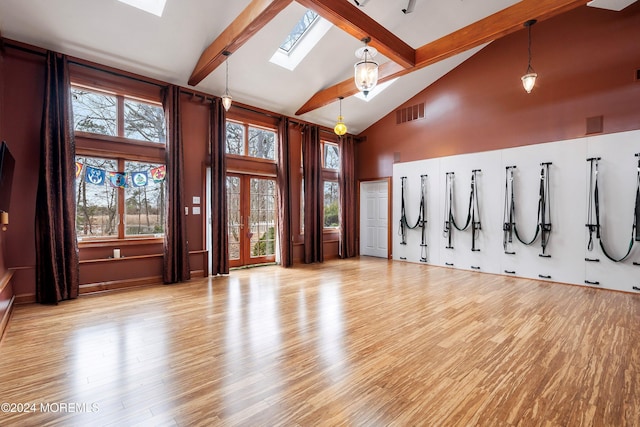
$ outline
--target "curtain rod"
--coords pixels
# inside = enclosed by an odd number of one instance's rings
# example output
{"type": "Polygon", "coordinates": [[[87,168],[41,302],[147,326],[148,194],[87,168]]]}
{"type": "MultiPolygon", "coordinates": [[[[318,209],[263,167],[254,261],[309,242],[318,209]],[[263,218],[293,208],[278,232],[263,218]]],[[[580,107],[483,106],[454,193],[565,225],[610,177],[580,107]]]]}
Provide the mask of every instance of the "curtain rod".
{"type": "Polygon", "coordinates": [[[6,40],[3,37],[0,41],[0,49],[4,49],[6,47],[14,49],[20,51],[33,54],[39,56],[46,57],[46,51],[41,51],[33,48],[29,48],[20,44],[16,44],[6,40]]]}
{"type": "MultiPolygon", "coordinates": [[[[79,59],[66,55],[68,59],[68,63],[103,72],[120,77],[128,78],[140,82],[163,88],[167,86],[165,85],[138,77],[118,72],[114,70],[102,68],[97,66],[86,63],[79,59]]],[[[48,49],[43,49],[44,51],[39,50],[36,48],[30,48],[17,42],[12,42],[2,38],[0,42],[0,48],[8,47],[20,51],[43,57],[46,57],[48,49]]]]}
{"type": "Polygon", "coordinates": [[[126,78],[143,83],[156,86],[162,88],[167,87],[167,84],[162,84],[157,82],[146,80],[142,78],[132,75],[128,75],[111,69],[107,69],[99,67],[100,66],[93,65],[69,58],[68,63],[72,64],[113,75],[118,77],[122,77],[126,78]]]}

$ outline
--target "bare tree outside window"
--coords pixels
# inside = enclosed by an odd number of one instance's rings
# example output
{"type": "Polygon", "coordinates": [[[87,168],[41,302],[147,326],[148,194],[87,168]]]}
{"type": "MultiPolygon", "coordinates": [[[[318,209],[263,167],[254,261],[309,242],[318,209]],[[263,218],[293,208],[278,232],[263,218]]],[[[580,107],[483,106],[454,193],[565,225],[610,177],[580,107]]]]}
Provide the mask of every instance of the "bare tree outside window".
{"type": "Polygon", "coordinates": [[[323,155],[324,168],[336,170],[339,170],[340,166],[340,156],[339,149],[338,145],[326,142],[323,144],[324,148],[324,157],[323,155]]]}
{"type": "Polygon", "coordinates": [[[90,91],[83,88],[75,87],[71,88],[74,123],[74,130],[104,135],[117,136],[117,101],[116,96],[90,91]]]}
{"type": "Polygon", "coordinates": [[[249,127],[249,156],[264,159],[275,160],[275,147],[276,133],[272,131],[253,127],[249,127]]]}
{"type": "Polygon", "coordinates": [[[162,106],[126,99],[124,100],[124,125],[125,137],[133,139],[161,143],[166,143],[166,138],[164,112],[162,106]]]}
{"type": "Polygon", "coordinates": [[[244,126],[238,123],[227,121],[226,124],[226,153],[229,154],[244,155],[244,126]]]}

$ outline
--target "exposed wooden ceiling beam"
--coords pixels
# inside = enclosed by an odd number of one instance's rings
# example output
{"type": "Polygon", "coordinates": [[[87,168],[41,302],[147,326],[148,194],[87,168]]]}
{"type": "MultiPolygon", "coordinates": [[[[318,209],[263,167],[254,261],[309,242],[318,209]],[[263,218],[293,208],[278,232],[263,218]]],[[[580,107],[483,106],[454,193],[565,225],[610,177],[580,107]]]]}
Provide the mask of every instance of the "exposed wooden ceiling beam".
{"type": "Polygon", "coordinates": [[[233,53],[237,50],[294,0],[253,0],[225,30],[207,47],[201,55],[188,81],[189,85],[194,86],[199,83],[228,58],[222,54],[226,51],[233,53]]]}
{"type": "MultiPolygon", "coordinates": [[[[379,71],[379,83],[410,73],[465,51],[522,29],[525,22],[531,19],[544,20],[586,4],[589,0],[523,0],[514,5],[493,14],[483,19],[416,49],[416,63],[414,67],[408,68],[402,68],[392,63],[381,64],[379,71]]],[[[322,107],[336,101],[340,96],[347,97],[358,93],[352,77],[318,92],[311,98],[297,111],[295,115],[301,115],[322,107]]]]}
{"type": "Polygon", "coordinates": [[[314,11],[337,27],[354,37],[361,40],[367,37],[371,38],[369,45],[375,48],[387,58],[406,68],[415,66],[415,50],[410,46],[363,12],[350,1],[342,0],[295,0],[301,5],[314,11]]]}

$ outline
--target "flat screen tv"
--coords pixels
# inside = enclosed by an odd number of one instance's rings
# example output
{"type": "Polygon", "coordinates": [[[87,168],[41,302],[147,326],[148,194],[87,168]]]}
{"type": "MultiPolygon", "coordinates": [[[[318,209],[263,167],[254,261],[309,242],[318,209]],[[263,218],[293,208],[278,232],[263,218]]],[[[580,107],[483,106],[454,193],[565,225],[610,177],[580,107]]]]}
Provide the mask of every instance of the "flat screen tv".
{"type": "Polygon", "coordinates": [[[0,145],[0,211],[9,212],[9,208],[11,197],[12,182],[14,173],[15,161],[9,150],[5,140],[0,145]]]}

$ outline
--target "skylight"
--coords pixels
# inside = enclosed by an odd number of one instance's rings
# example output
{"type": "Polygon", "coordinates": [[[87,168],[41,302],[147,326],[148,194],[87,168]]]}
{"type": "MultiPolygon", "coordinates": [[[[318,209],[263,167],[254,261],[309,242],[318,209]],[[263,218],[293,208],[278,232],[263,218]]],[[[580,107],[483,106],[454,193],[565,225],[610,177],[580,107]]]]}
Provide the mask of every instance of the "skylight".
{"type": "Polygon", "coordinates": [[[385,82],[378,84],[370,91],[366,97],[364,95],[362,92],[358,92],[358,93],[354,95],[356,97],[367,102],[371,100],[392,84],[398,79],[396,78],[385,82]]]}
{"type": "Polygon", "coordinates": [[[301,19],[297,23],[280,46],[280,49],[288,53],[290,52],[298,41],[307,31],[313,24],[319,16],[318,14],[311,10],[307,10],[301,19]]]}
{"type": "Polygon", "coordinates": [[[303,16],[294,27],[273,55],[269,61],[273,63],[289,70],[294,70],[297,66],[327,32],[331,28],[332,24],[319,16],[311,10],[307,10],[303,16]]]}
{"type": "Polygon", "coordinates": [[[161,17],[165,6],[166,0],[117,0],[121,2],[137,8],[151,14],[161,17]]]}

